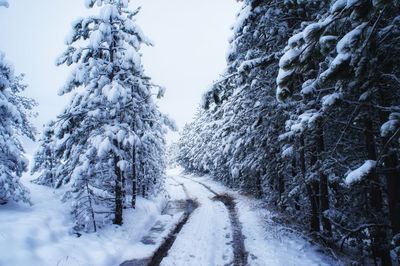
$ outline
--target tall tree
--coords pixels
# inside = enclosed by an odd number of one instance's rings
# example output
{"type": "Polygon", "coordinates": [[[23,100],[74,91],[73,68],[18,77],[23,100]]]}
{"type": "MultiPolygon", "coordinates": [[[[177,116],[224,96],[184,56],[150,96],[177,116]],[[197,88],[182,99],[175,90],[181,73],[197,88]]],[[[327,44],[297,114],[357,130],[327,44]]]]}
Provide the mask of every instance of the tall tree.
{"type": "Polygon", "coordinates": [[[1,104],[0,109],[1,116],[0,125],[0,144],[1,148],[0,153],[0,204],[4,204],[11,200],[16,201],[21,201],[30,203],[29,191],[23,186],[19,180],[23,172],[27,170],[28,162],[24,155],[24,150],[20,140],[21,135],[34,140],[35,129],[29,121],[29,117],[33,115],[32,110],[36,103],[33,100],[23,96],[20,94],[28,87],[22,81],[24,75],[15,76],[12,64],[6,61],[4,53],[0,52],[0,100],[1,104]]]}
{"type": "Polygon", "coordinates": [[[193,122],[187,125],[181,135],[178,160],[188,170],[211,174],[216,179],[262,198],[311,230],[312,235],[328,244],[350,245],[359,250],[360,263],[370,263],[372,258],[386,265],[390,264],[390,243],[399,243],[399,203],[400,187],[398,182],[399,134],[400,130],[399,115],[398,67],[395,61],[398,57],[399,1],[364,1],[360,0],[316,1],[268,1],[246,0],[239,14],[227,58],[227,68],[222,78],[214,83],[204,97],[204,110],[199,111],[193,122]]]}
{"type": "Polygon", "coordinates": [[[33,181],[34,183],[51,187],[59,187],[58,180],[58,176],[56,172],[56,167],[58,163],[54,145],[55,144],[54,135],[54,121],[51,121],[44,127],[42,136],[39,142],[39,147],[35,154],[31,171],[32,174],[39,172],[40,174],[38,178],[33,181]]]}
{"type": "MultiPolygon", "coordinates": [[[[208,137],[214,145],[212,160],[217,167],[211,169],[216,178],[227,181],[227,184],[238,187],[253,193],[258,196],[266,195],[277,205],[283,208],[287,207],[284,194],[293,189],[292,184],[286,184],[285,179],[298,170],[293,168],[289,172],[279,151],[285,148],[279,141],[279,136],[285,127],[284,122],[287,118],[291,105],[281,103],[276,100],[274,87],[278,68],[278,60],[287,41],[296,28],[300,27],[304,19],[312,20],[321,12],[327,8],[327,1],[312,2],[308,1],[250,1],[245,1],[237,19],[227,58],[227,68],[223,78],[213,84],[205,96],[204,106],[209,109],[202,114],[208,116],[211,121],[210,127],[204,126],[200,131],[212,135],[208,137]]],[[[210,142],[203,142],[208,148],[199,149],[200,154],[210,150],[210,142]]]]}
{"type": "MultiPolygon", "coordinates": [[[[359,231],[370,236],[372,254],[375,258],[379,258],[384,265],[390,265],[389,242],[385,226],[389,226],[384,205],[385,197],[389,200],[389,217],[394,228],[398,227],[398,202],[399,186],[396,187],[398,145],[393,143],[393,139],[398,137],[396,122],[386,122],[392,112],[396,112],[399,102],[399,93],[394,80],[399,70],[392,60],[398,56],[398,46],[394,41],[399,35],[397,23],[398,19],[399,5],[398,1],[334,1],[329,11],[322,15],[320,20],[310,24],[302,31],[291,38],[280,62],[280,72],[277,80],[278,86],[277,94],[280,99],[284,99],[296,93],[297,88],[301,88],[304,106],[297,119],[298,123],[306,126],[308,130],[315,133],[313,137],[316,144],[317,167],[322,182],[323,176],[326,185],[326,173],[331,169],[339,175],[346,175],[346,170],[341,167],[358,168],[346,176],[346,185],[356,186],[352,189],[362,191],[368,196],[354,199],[368,206],[358,218],[351,215],[357,210],[351,208],[347,210],[357,226],[367,223],[371,225],[359,231]],[[329,142],[324,145],[318,145],[320,136],[329,142]],[[323,131],[334,125],[342,130],[323,131]],[[382,187],[389,185],[386,196],[382,187]],[[355,138],[354,130],[363,137],[355,138]],[[380,135],[378,128],[383,129],[380,135]]],[[[322,212],[328,210],[322,200],[326,191],[320,191],[322,212]]]]}
{"type": "Polygon", "coordinates": [[[55,152],[58,162],[56,170],[60,177],[58,183],[69,187],[65,199],[73,199],[73,212],[76,230],[95,231],[101,225],[98,221],[101,216],[105,222],[110,221],[121,226],[123,222],[123,211],[130,201],[134,208],[137,191],[152,191],[162,183],[164,165],[163,160],[165,127],[171,122],[159,112],[153,98],[154,90],[149,78],[145,76],[141,63],[139,50],[142,44],[152,45],[135,22],[135,17],[139,10],[132,11],[128,9],[129,0],[89,0],[84,2],[88,8],[94,8],[95,4],[100,8],[100,14],[78,19],[74,22],[72,31],[65,41],[68,47],[58,60],[58,65],[75,66],[65,85],[60,91],[61,95],[74,92],[71,102],[59,116],[54,126],[55,152]]]}
{"type": "MultiPolygon", "coordinates": [[[[0,112],[2,118],[0,122],[0,144],[1,148],[0,153],[0,204],[4,204],[11,200],[30,203],[29,191],[23,186],[19,180],[23,172],[27,170],[28,161],[24,156],[24,150],[20,141],[20,137],[24,136],[34,140],[35,130],[29,121],[29,117],[33,115],[32,109],[36,104],[33,100],[23,96],[21,94],[27,87],[23,82],[23,74],[16,76],[12,64],[5,59],[5,54],[0,51],[0,102],[1,100],[0,112]]],[[[0,7],[9,7],[8,1],[4,0],[0,0],[0,7]]]]}

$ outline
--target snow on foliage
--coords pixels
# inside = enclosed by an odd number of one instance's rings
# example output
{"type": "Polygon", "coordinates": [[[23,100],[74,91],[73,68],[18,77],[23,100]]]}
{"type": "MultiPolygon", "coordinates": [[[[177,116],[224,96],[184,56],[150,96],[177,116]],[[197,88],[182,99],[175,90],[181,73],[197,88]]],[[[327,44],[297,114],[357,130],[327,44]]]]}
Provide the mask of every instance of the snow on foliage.
{"type": "MultiPolygon", "coordinates": [[[[323,205],[324,198],[342,198],[342,194],[351,194],[352,203],[343,203],[338,209],[345,214],[320,221],[318,217],[310,218],[324,226],[331,221],[349,228],[356,228],[366,223],[397,224],[396,231],[400,228],[398,221],[399,208],[395,206],[400,192],[395,180],[398,175],[399,91],[399,69],[396,61],[400,53],[398,48],[399,28],[399,6],[397,1],[338,0],[330,2],[330,8],[321,13],[314,21],[304,22],[297,33],[289,39],[281,57],[279,75],[277,81],[277,98],[287,104],[295,106],[286,123],[286,132],[282,135],[281,140],[297,143],[300,151],[298,156],[303,160],[308,156],[304,151],[310,148],[310,165],[303,164],[306,176],[314,177],[308,183],[312,186],[326,186],[324,193],[330,196],[319,195],[320,206],[310,206],[322,213],[329,211],[329,199],[323,205]],[[328,191],[331,184],[327,184],[324,174],[329,174],[333,176],[345,176],[346,191],[328,191]],[[362,165],[346,175],[345,171],[355,165],[362,165]],[[390,203],[388,208],[377,202],[384,202],[387,197],[390,203]],[[369,211],[359,211],[359,206],[370,206],[369,211]],[[351,186],[362,181],[363,186],[351,186]],[[391,213],[389,219],[385,219],[387,213],[391,213]],[[372,196],[365,197],[365,192],[372,196]],[[324,205],[326,209],[318,210],[324,205]]],[[[375,259],[379,258],[384,265],[390,254],[389,244],[383,235],[390,234],[390,230],[386,230],[371,232],[371,237],[380,240],[370,244],[360,244],[359,248],[377,250],[381,255],[370,254],[375,259]]],[[[333,230],[334,234],[343,235],[339,230],[333,230]]],[[[339,182],[335,177],[330,183],[339,182]]],[[[367,241],[360,233],[356,235],[367,241]]],[[[319,230],[316,225],[314,230],[319,230]]]]}
{"type": "Polygon", "coordinates": [[[39,177],[33,180],[34,183],[51,187],[55,187],[59,186],[58,181],[56,170],[56,166],[58,162],[55,152],[54,141],[54,126],[55,124],[53,120],[44,127],[41,139],[39,141],[39,147],[34,156],[33,161],[33,166],[31,170],[32,174],[35,173],[40,173],[39,177]]]}
{"type": "Polygon", "coordinates": [[[324,95],[326,96],[322,97],[322,108],[327,108],[333,105],[339,100],[341,99],[343,95],[340,93],[331,93],[333,94],[324,95]]]}
{"type": "Polygon", "coordinates": [[[289,147],[284,147],[283,151],[282,152],[282,158],[289,158],[293,157],[294,153],[294,151],[293,146],[287,146],[289,147]]]}
{"type": "MultiPolygon", "coordinates": [[[[227,56],[227,65],[221,79],[213,83],[203,98],[203,105],[206,110],[200,110],[196,116],[194,121],[186,126],[181,134],[179,162],[188,170],[212,173],[215,178],[244,189],[269,194],[268,188],[274,181],[269,181],[274,176],[278,176],[278,165],[287,160],[275,151],[283,151],[278,138],[285,125],[284,120],[288,110],[275,99],[274,83],[278,74],[279,59],[287,41],[295,30],[291,25],[299,25],[304,19],[304,14],[299,14],[296,10],[297,6],[305,10],[320,10],[325,4],[318,1],[261,1],[245,0],[237,18],[237,22],[233,29],[233,34],[227,56]],[[282,17],[289,18],[283,21],[282,17]]],[[[318,112],[309,115],[308,119],[311,123],[318,119],[318,112]]],[[[291,73],[281,72],[279,78],[283,78],[291,73]]],[[[300,127],[307,127],[307,120],[300,127]]],[[[308,19],[313,19],[312,12],[306,12],[312,16],[308,19]]],[[[301,51],[293,51],[297,56],[301,51]]]]}
{"type": "Polygon", "coordinates": [[[345,178],[345,182],[347,185],[351,185],[353,184],[361,181],[366,177],[375,169],[376,165],[376,161],[372,160],[366,160],[363,165],[347,174],[345,178]]]}
{"type": "Polygon", "coordinates": [[[400,113],[391,113],[389,117],[389,120],[382,125],[381,128],[381,136],[386,137],[390,135],[390,134],[394,134],[399,130],[400,126],[400,113]]]}
{"type": "Polygon", "coordinates": [[[9,7],[9,4],[7,0],[0,0],[0,7],[3,6],[7,8],[9,7]]]}
{"type": "Polygon", "coordinates": [[[28,190],[20,183],[20,178],[23,172],[27,170],[28,161],[24,156],[24,151],[19,138],[23,136],[34,139],[35,130],[28,120],[32,113],[30,112],[35,105],[34,101],[19,94],[28,87],[22,83],[23,75],[19,76],[15,76],[12,64],[5,60],[5,55],[0,50],[0,117],[1,115],[0,129],[0,205],[11,201],[21,201],[29,203],[30,199],[28,190]]]}
{"type": "MultiPolygon", "coordinates": [[[[150,197],[161,191],[163,182],[165,141],[164,137],[166,130],[172,123],[167,117],[161,114],[153,98],[154,90],[149,78],[145,76],[141,61],[140,48],[142,44],[151,44],[136,23],[135,17],[139,10],[128,10],[128,0],[89,0],[84,3],[89,9],[95,5],[100,7],[100,14],[78,19],[72,24],[72,30],[66,39],[67,49],[57,60],[58,65],[74,66],[66,83],[59,92],[62,95],[75,91],[71,102],[59,116],[54,126],[54,138],[52,142],[56,158],[55,173],[58,187],[64,185],[69,189],[64,199],[71,201],[75,220],[74,230],[95,231],[105,223],[122,224],[124,207],[135,207],[136,196],[150,197]]],[[[46,160],[42,160],[37,169],[43,168],[46,160]]],[[[48,145],[43,143],[41,149],[46,150],[48,145]]],[[[38,154],[44,154],[39,149],[38,154]]]]}
{"type": "MultiPolygon", "coordinates": [[[[399,148],[399,73],[398,60],[400,53],[398,42],[400,34],[399,1],[326,0],[322,1],[273,1],[244,0],[234,31],[227,57],[227,65],[222,77],[208,88],[203,100],[204,110],[199,110],[193,121],[184,128],[180,138],[178,161],[188,171],[211,174],[215,179],[259,197],[282,210],[292,219],[308,223],[308,228],[332,242],[341,239],[360,250],[360,257],[368,253],[383,254],[374,260],[388,264],[390,231],[386,228],[370,228],[360,231],[352,230],[367,223],[376,224],[397,224],[396,230],[400,231],[398,206],[400,191],[397,185],[399,148]],[[362,164],[367,160],[376,160],[379,171],[372,171],[369,179],[364,179],[363,186],[343,186],[343,177],[351,167],[362,164]],[[324,215],[331,212],[343,215],[324,215]],[[359,206],[371,206],[368,210],[359,206]],[[347,238],[348,232],[356,232],[347,238]]],[[[350,174],[349,181],[361,180],[371,169],[366,166],[350,174]]]]}

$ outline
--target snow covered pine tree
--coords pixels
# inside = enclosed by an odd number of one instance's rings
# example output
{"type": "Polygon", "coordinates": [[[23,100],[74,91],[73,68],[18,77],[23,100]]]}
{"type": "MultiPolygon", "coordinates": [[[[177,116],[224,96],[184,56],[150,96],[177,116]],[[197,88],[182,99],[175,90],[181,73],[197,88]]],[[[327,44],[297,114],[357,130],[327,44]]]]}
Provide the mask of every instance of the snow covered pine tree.
{"type": "Polygon", "coordinates": [[[399,57],[398,39],[400,35],[399,26],[399,18],[400,6],[398,1],[382,1],[338,0],[332,2],[330,10],[321,15],[321,19],[308,25],[300,32],[289,39],[285,52],[280,61],[280,71],[277,80],[278,85],[277,96],[284,100],[296,93],[297,88],[301,88],[302,105],[298,105],[296,118],[290,121],[289,131],[299,131],[306,132],[314,151],[311,174],[319,177],[319,211],[325,232],[328,228],[324,225],[334,224],[343,244],[350,236],[357,235],[359,248],[368,252],[383,265],[391,265],[390,248],[391,237],[399,233],[400,217],[400,191],[398,163],[399,144],[394,141],[398,137],[399,127],[397,115],[399,104],[398,76],[399,70],[397,61],[399,57]],[[349,188],[347,192],[339,190],[340,180],[337,176],[345,177],[344,182],[349,188]],[[329,195],[327,174],[331,176],[331,191],[336,193],[335,198],[329,195]],[[337,208],[329,208],[329,198],[333,199],[337,208]],[[347,195],[351,195],[351,201],[342,200],[347,195]]]}
{"type": "Polygon", "coordinates": [[[24,155],[24,151],[18,136],[25,136],[33,140],[34,138],[35,130],[27,119],[32,115],[29,111],[35,106],[35,102],[31,99],[18,95],[27,87],[22,82],[23,75],[18,76],[14,76],[13,68],[11,64],[5,60],[4,53],[0,52],[0,94],[1,106],[0,110],[1,114],[0,141],[1,150],[0,155],[0,204],[7,203],[9,200],[29,202],[29,193],[25,187],[20,183],[19,179],[25,170],[26,172],[28,163],[24,155]]]}
{"type": "Polygon", "coordinates": [[[39,147],[35,154],[33,162],[33,166],[31,172],[32,174],[38,172],[40,173],[39,177],[33,181],[34,183],[51,187],[59,187],[58,177],[56,172],[55,172],[57,164],[57,158],[54,152],[54,121],[50,121],[44,128],[43,132],[42,137],[39,141],[39,147]]]}
{"type": "Polygon", "coordinates": [[[71,102],[59,117],[54,126],[55,154],[59,163],[55,166],[59,185],[67,186],[66,199],[73,199],[73,213],[75,220],[75,230],[94,231],[100,226],[99,221],[106,223],[111,220],[115,224],[121,225],[123,221],[123,211],[130,201],[133,208],[138,190],[146,196],[157,191],[161,187],[164,167],[164,132],[171,121],[159,112],[153,98],[152,85],[149,78],[144,75],[139,52],[141,44],[151,44],[134,21],[138,10],[132,11],[128,9],[129,0],[85,0],[87,8],[93,8],[96,4],[101,9],[99,15],[79,19],[74,22],[72,32],[66,39],[67,49],[58,59],[57,64],[76,65],[65,85],[60,91],[61,95],[75,91],[71,102]]]}
{"type": "MultiPolygon", "coordinates": [[[[191,128],[196,129],[192,134],[205,137],[191,137],[189,141],[182,139],[182,143],[198,142],[192,146],[197,147],[196,151],[188,152],[181,152],[181,162],[190,161],[192,167],[201,172],[205,168],[212,172],[213,176],[231,186],[238,187],[259,197],[266,196],[270,202],[284,209],[290,207],[288,202],[294,202],[297,208],[295,216],[301,216],[304,211],[298,209],[299,205],[299,193],[292,193],[291,200],[286,197],[290,191],[299,191],[298,186],[302,178],[295,159],[291,156],[282,156],[280,152],[284,145],[279,140],[279,135],[284,129],[284,123],[292,106],[278,102],[275,96],[275,85],[278,68],[279,58],[288,39],[304,19],[311,20],[315,19],[321,11],[327,9],[328,1],[269,1],[245,0],[238,16],[230,46],[227,58],[227,67],[222,79],[214,83],[205,96],[205,106],[207,110],[199,113],[194,122],[191,128]],[[194,154],[193,158],[184,159],[194,154]]],[[[184,133],[183,138],[190,137],[189,133],[184,133]]]]}
{"type": "Polygon", "coordinates": [[[277,207],[310,231],[315,238],[327,244],[350,247],[359,251],[357,261],[364,264],[372,262],[372,258],[386,265],[390,263],[390,254],[400,254],[400,233],[399,137],[400,127],[398,77],[399,39],[399,1],[360,1],[356,0],[320,1],[273,1],[245,0],[238,16],[227,60],[227,68],[223,78],[213,84],[205,96],[205,109],[198,112],[193,122],[185,127],[180,138],[178,161],[186,170],[211,174],[214,178],[263,198],[269,203],[277,207]]]}
{"type": "MultiPolygon", "coordinates": [[[[31,111],[36,104],[33,100],[20,95],[21,92],[25,90],[27,86],[22,83],[23,75],[15,76],[13,67],[11,63],[5,60],[5,54],[0,51],[0,113],[1,119],[0,124],[0,145],[1,149],[0,154],[0,204],[4,204],[11,200],[30,203],[29,194],[28,190],[20,183],[20,178],[23,172],[27,170],[27,160],[24,156],[24,151],[21,143],[19,139],[20,136],[25,136],[33,140],[34,138],[35,130],[28,120],[33,114],[31,111]]],[[[8,7],[8,1],[0,0],[0,6],[8,7]]]]}
{"type": "MultiPolygon", "coordinates": [[[[34,114],[31,111],[35,104],[33,100],[20,95],[20,94],[27,86],[22,83],[23,75],[15,76],[13,67],[10,63],[6,61],[4,53],[0,51],[0,116],[1,114],[0,126],[0,204],[4,204],[11,200],[18,201],[30,202],[28,190],[23,186],[19,180],[23,172],[27,170],[28,163],[23,153],[24,153],[19,137],[25,136],[33,140],[34,138],[35,130],[27,119],[34,114]]],[[[7,1],[1,0],[0,6],[8,7],[7,1]]]]}

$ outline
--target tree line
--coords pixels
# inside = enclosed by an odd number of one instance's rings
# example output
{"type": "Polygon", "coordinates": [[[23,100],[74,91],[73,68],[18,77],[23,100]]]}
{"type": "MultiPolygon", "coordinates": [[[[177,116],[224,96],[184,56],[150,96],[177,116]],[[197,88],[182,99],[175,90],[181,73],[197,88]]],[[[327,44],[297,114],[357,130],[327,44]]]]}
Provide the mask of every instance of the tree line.
{"type": "Polygon", "coordinates": [[[400,2],[388,0],[282,1],[245,0],[234,27],[227,58],[227,66],[222,78],[214,82],[207,91],[193,121],[184,127],[179,144],[178,161],[186,170],[210,174],[217,180],[263,199],[299,223],[323,243],[351,251],[360,263],[372,263],[389,265],[400,259],[400,178],[399,171],[400,117],[399,62],[400,48],[400,2]]]}

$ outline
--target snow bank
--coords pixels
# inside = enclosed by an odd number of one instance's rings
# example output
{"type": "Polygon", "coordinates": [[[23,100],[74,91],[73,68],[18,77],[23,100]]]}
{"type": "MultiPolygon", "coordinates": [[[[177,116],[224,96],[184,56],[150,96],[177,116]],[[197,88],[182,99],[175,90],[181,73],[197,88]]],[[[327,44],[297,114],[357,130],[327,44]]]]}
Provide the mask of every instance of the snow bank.
{"type": "Polygon", "coordinates": [[[162,219],[161,212],[165,205],[165,198],[161,197],[152,201],[141,198],[137,199],[137,210],[127,210],[124,219],[124,223],[122,227],[110,225],[97,233],[83,235],[79,237],[70,233],[71,221],[69,213],[70,207],[60,201],[61,191],[54,191],[49,188],[33,184],[28,181],[33,178],[26,175],[21,181],[30,189],[34,206],[32,207],[14,203],[0,206],[0,265],[29,265],[33,266],[76,265],[94,265],[99,266],[117,265],[128,259],[147,257],[154,251],[154,246],[144,245],[140,241],[158,219],[162,219]]]}

